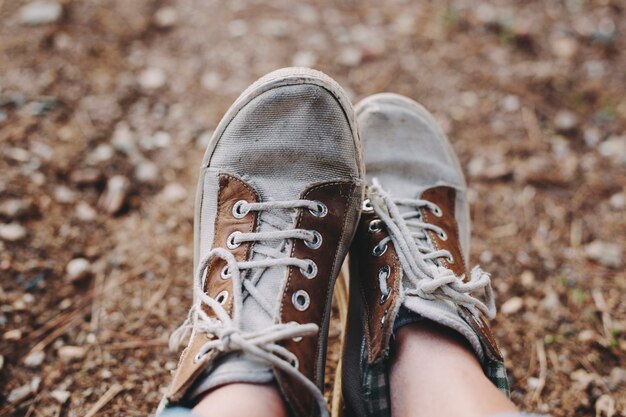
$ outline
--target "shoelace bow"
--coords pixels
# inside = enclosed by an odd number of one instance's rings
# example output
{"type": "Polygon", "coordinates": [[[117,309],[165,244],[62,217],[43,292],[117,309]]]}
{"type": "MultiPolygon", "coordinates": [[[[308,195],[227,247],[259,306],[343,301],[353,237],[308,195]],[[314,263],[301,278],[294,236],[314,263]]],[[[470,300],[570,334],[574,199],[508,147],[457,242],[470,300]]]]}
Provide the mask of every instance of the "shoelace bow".
{"type": "MultiPolygon", "coordinates": [[[[276,230],[260,232],[248,233],[235,232],[228,241],[235,247],[244,242],[257,242],[250,251],[264,255],[265,259],[238,262],[232,253],[224,248],[218,247],[211,250],[198,266],[194,279],[194,302],[185,321],[170,335],[169,348],[175,351],[197,333],[206,333],[216,337],[202,345],[194,359],[198,361],[211,350],[216,349],[222,352],[240,351],[256,356],[296,379],[313,395],[324,415],[326,404],[323,394],[314,383],[299,372],[297,358],[294,354],[277,343],[282,340],[294,339],[317,334],[319,330],[315,323],[302,324],[294,322],[286,323],[278,323],[256,331],[242,331],[242,320],[241,313],[244,299],[250,295],[271,318],[274,310],[255,287],[264,271],[268,268],[276,266],[296,266],[309,273],[316,272],[317,267],[312,261],[289,257],[283,252],[289,239],[300,239],[310,243],[316,240],[316,232],[300,229],[289,229],[291,225],[279,217],[266,212],[263,220],[276,230]],[[207,295],[204,288],[205,274],[212,259],[217,257],[225,260],[227,265],[222,273],[232,280],[233,295],[233,312],[231,317],[225,309],[226,300],[219,301],[207,295]],[[259,243],[266,241],[280,241],[279,247],[271,247],[259,243]],[[203,306],[207,306],[214,312],[216,317],[211,317],[204,311],[203,306]],[[241,274],[242,270],[250,270],[250,277],[246,278],[241,274]]],[[[243,217],[250,211],[264,211],[278,209],[307,208],[313,212],[320,209],[320,202],[306,200],[254,203],[242,202],[237,212],[243,217]]]]}
{"type": "Polygon", "coordinates": [[[413,287],[405,290],[404,294],[425,299],[443,299],[465,307],[477,317],[479,312],[491,320],[495,315],[496,311],[490,276],[477,265],[472,270],[468,281],[464,282],[465,275],[458,277],[449,269],[435,263],[437,258],[452,258],[448,250],[434,250],[428,245],[420,244],[416,241],[427,241],[427,229],[439,234],[445,233],[442,229],[434,225],[421,221],[420,208],[425,207],[435,212],[441,209],[433,203],[420,199],[393,199],[383,188],[375,178],[370,191],[370,201],[374,210],[386,227],[389,234],[378,243],[377,248],[382,248],[391,240],[397,253],[405,275],[413,287]],[[485,302],[471,295],[471,292],[484,291],[485,302]],[[414,208],[414,211],[400,213],[399,205],[414,208]]]}

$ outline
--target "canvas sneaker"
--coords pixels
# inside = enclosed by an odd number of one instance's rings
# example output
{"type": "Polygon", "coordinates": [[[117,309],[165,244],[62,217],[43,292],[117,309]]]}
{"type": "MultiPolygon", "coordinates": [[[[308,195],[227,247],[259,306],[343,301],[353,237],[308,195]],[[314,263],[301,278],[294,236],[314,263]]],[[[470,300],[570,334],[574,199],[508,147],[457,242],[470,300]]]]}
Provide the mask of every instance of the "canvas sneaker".
{"type": "Polygon", "coordinates": [[[485,319],[494,317],[495,311],[489,275],[477,267],[469,271],[466,265],[469,251],[470,223],[465,180],[457,159],[448,141],[428,111],[412,100],[398,95],[385,93],[368,97],[356,106],[357,119],[363,143],[368,185],[368,194],[350,255],[350,293],[347,330],[342,363],[343,414],[354,416],[389,416],[390,412],[388,365],[391,336],[396,328],[411,321],[430,320],[452,329],[467,339],[491,380],[506,393],[508,386],[502,356],[485,319]]]}
{"type": "Polygon", "coordinates": [[[322,393],[331,301],[333,286],[356,229],[363,197],[362,160],[354,113],[346,95],[336,82],[320,72],[302,68],[286,68],[271,73],[250,86],[234,103],[219,124],[209,144],[202,163],[196,201],[194,302],[187,319],[172,335],[170,342],[173,349],[186,344],[161,408],[176,406],[191,407],[208,391],[230,383],[275,384],[294,416],[324,416],[329,413],[322,393]]]}

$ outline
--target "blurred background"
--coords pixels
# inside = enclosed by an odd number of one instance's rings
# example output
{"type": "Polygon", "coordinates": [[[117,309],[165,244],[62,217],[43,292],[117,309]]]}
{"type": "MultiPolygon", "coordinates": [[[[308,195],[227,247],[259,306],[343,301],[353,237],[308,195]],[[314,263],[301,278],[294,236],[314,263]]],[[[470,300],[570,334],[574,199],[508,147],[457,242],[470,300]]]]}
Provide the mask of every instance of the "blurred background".
{"type": "MultiPolygon", "coordinates": [[[[468,177],[474,225],[472,260],[492,272],[500,313],[493,326],[507,358],[513,400],[524,409],[562,416],[626,416],[626,278],[623,261],[626,229],[626,0],[469,1],[337,0],[294,1],[212,0],[0,0],[0,416],[145,416],[155,409],[178,357],[166,349],[168,333],[182,321],[191,302],[193,192],[204,147],[221,116],[239,93],[260,75],[285,65],[311,66],[327,72],[344,86],[355,102],[370,93],[393,91],[416,99],[432,111],[452,141],[468,177]]],[[[336,365],[338,325],[331,329],[330,369],[336,365]]]]}

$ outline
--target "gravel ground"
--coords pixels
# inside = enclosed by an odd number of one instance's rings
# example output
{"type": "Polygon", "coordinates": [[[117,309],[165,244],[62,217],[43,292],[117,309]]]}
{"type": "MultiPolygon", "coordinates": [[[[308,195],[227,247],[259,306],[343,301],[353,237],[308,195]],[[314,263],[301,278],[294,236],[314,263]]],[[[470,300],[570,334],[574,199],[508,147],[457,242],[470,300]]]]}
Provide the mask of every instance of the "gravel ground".
{"type": "MultiPolygon", "coordinates": [[[[393,91],[415,98],[431,110],[449,134],[468,176],[474,224],[472,260],[492,272],[500,313],[493,326],[504,351],[512,385],[512,399],[525,410],[551,413],[555,416],[626,416],[626,278],[624,260],[626,229],[626,3],[622,0],[506,1],[482,2],[465,0],[431,1],[257,1],[77,0],[37,1],[0,0],[0,416],[143,416],[154,410],[178,357],[165,348],[168,335],[183,319],[191,301],[192,205],[197,171],[209,134],[238,93],[263,73],[288,65],[310,66],[323,70],[343,84],[355,101],[374,92],[393,91]]],[[[331,328],[330,369],[336,364],[338,327],[331,328]]]]}

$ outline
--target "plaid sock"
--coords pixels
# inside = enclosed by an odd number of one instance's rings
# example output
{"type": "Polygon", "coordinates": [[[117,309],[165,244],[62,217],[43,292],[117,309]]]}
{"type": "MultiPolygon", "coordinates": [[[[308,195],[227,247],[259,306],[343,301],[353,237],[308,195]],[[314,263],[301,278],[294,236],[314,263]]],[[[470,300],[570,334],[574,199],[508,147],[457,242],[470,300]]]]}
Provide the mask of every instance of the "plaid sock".
{"type": "Polygon", "coordinates": [[[410,310],[403,306],[401,306],[396,317],[393,327],[393,333],[395,334],[399,328],[409,324],[415,323],[425,320],[422,316],[410,310]]]}

